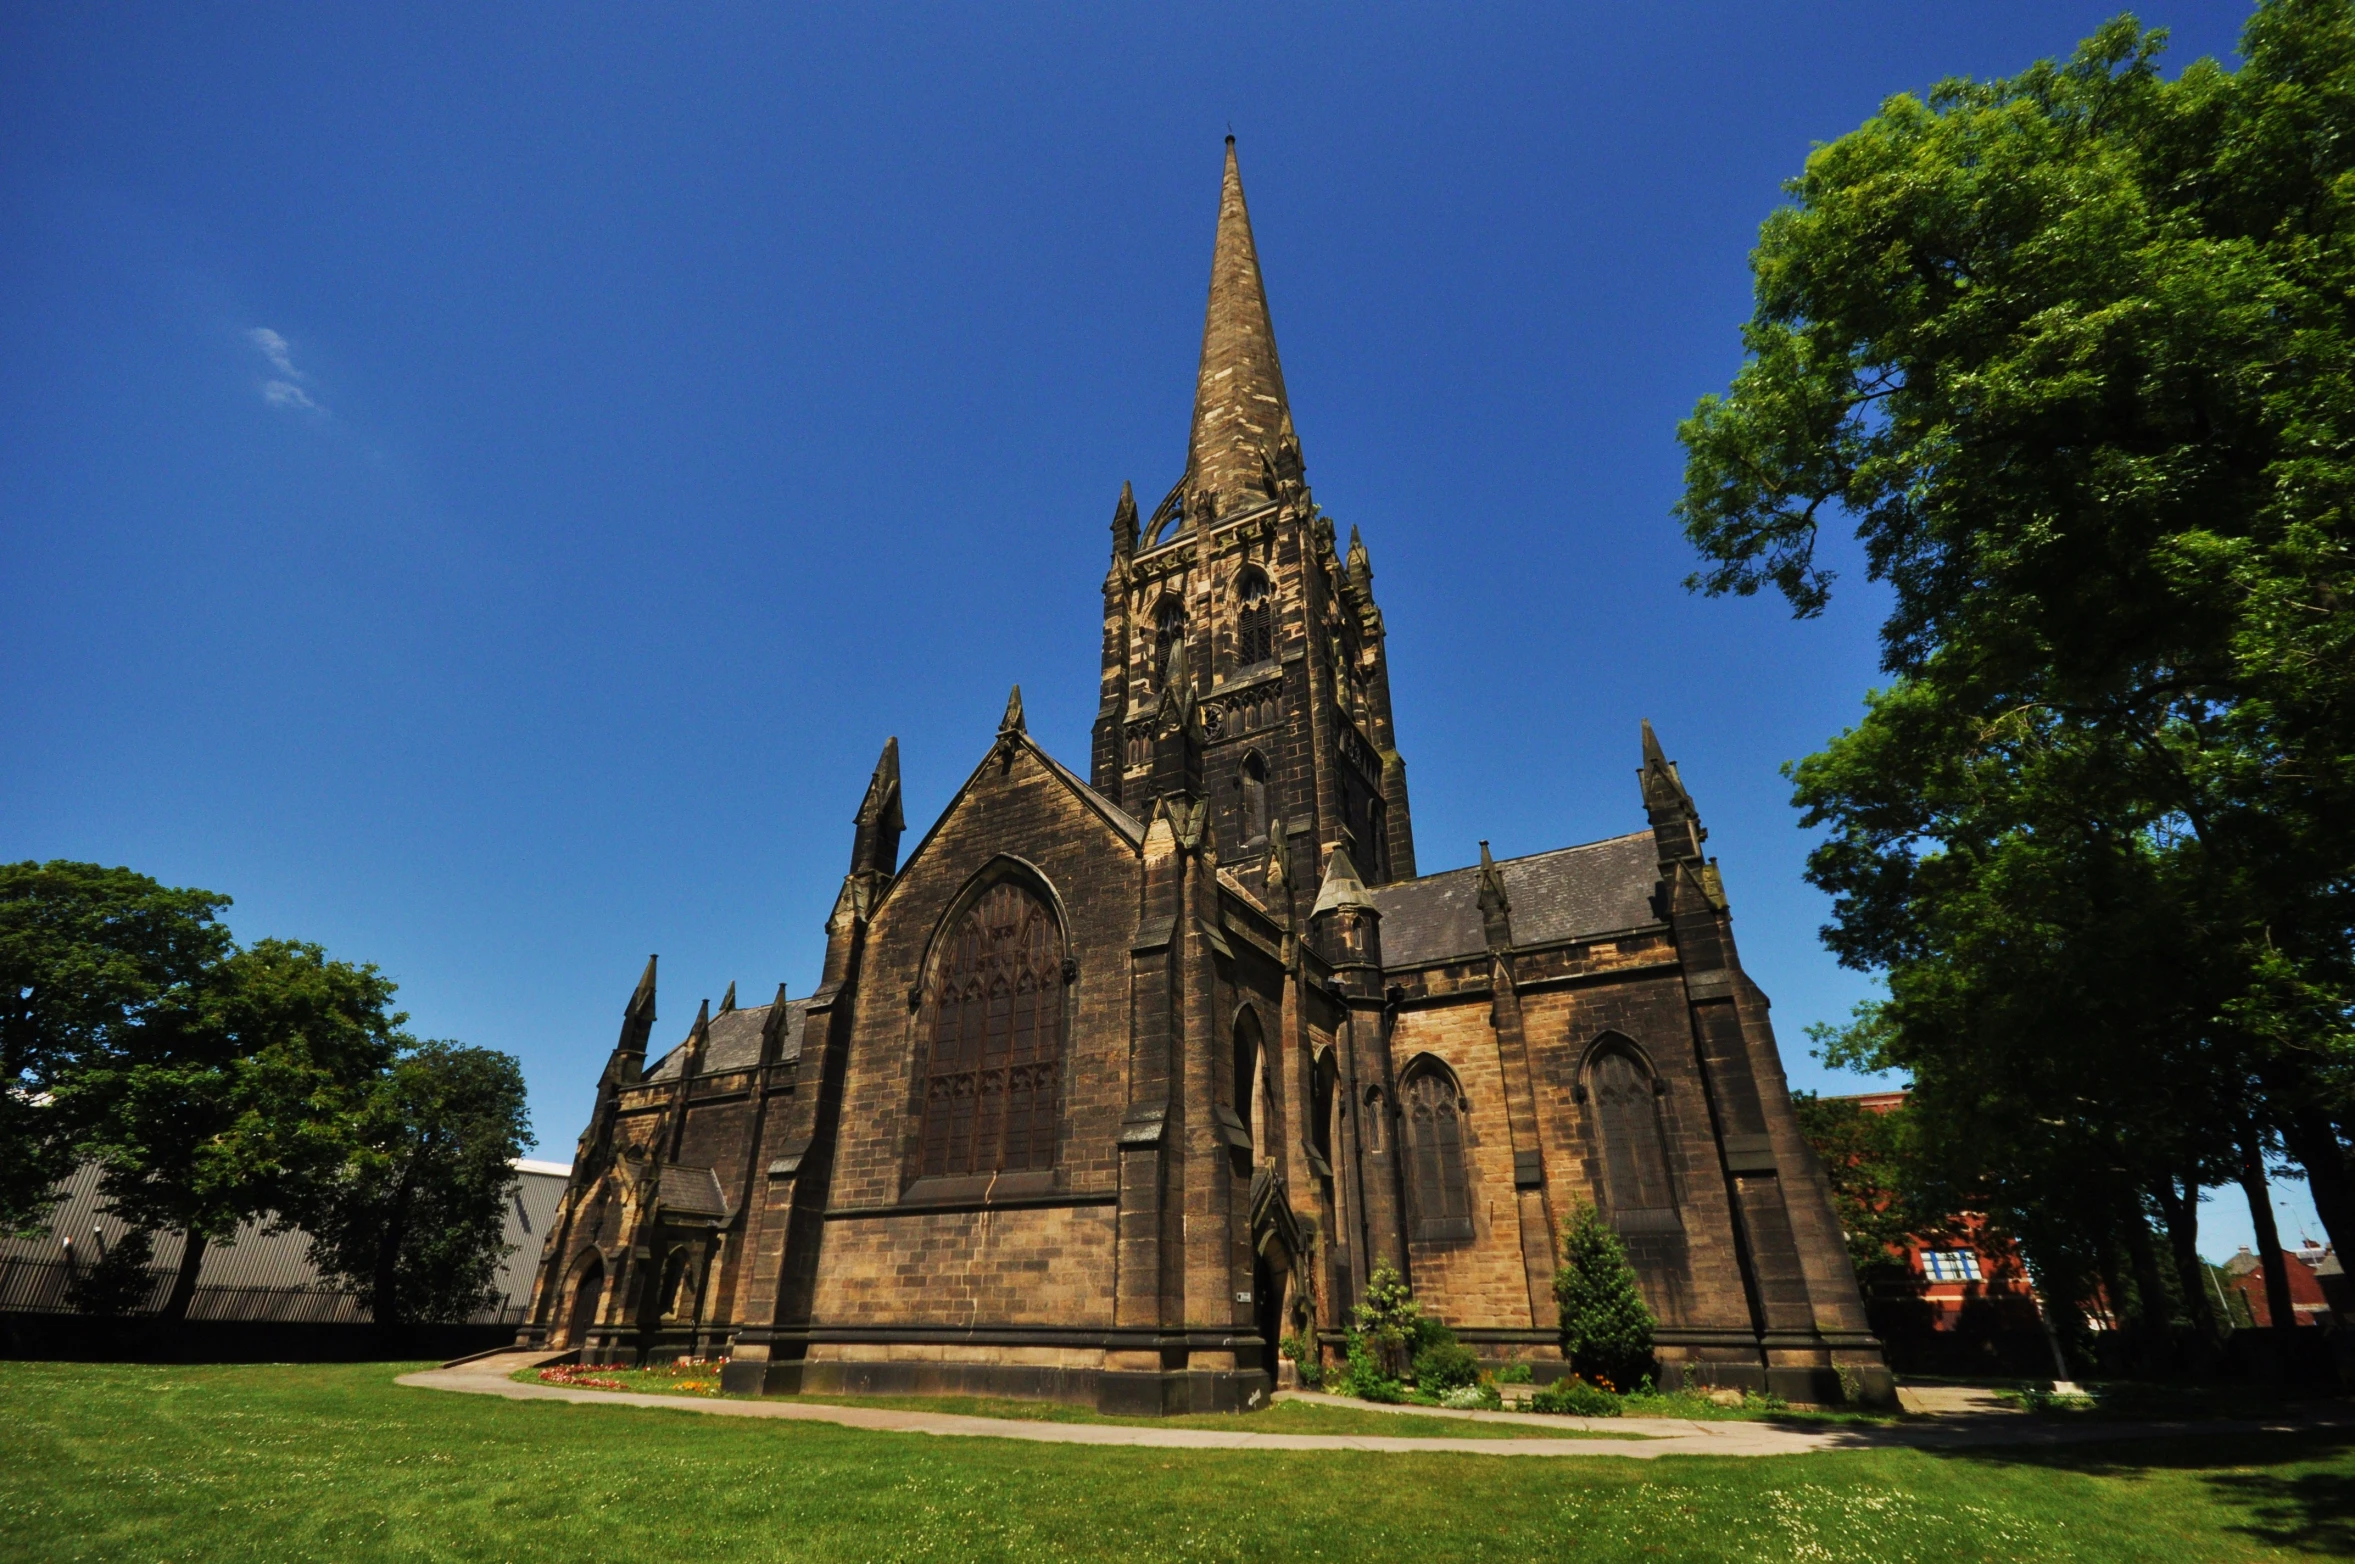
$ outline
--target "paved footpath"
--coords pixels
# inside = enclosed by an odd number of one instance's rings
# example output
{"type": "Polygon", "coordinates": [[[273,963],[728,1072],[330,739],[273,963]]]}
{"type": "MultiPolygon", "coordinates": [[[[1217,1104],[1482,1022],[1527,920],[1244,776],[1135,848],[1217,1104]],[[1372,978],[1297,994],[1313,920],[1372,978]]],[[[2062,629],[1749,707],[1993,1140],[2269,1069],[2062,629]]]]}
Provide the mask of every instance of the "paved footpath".
{"type": "Polygon", "coordinates": [[[1054,1423],[776,1400],[707,1399],[585,1389],[512,1380],[514,1371],[548,1360],[545,1354],[514,1353],[402,1376],[401,1385],[522,1400],[611,1403],[708,1415],[825,1423],[874,1431],[1104,1446],[1195,1449],[1334,1450],[1515,1456],[1654,1458],[1671,1455],[1766,1456],[1884,1448],[2028,1447],[2192,1435],[2296,1431],[2327,1427],[2355,1427],[2355,1413],[2260,1421],[2051,1423],[2011,1413],[1957,1416],[1892,1425],[1818,1424],[1635,1418],[1596,1419],[1414,1407],[1387,1407],[1311,1392],[1281,1392],[1277,1398],[1370,1411],[1576,1430],[1596,1437],[1402,1437],[1271,1433],[1131,1424],[1054,1423]]]}

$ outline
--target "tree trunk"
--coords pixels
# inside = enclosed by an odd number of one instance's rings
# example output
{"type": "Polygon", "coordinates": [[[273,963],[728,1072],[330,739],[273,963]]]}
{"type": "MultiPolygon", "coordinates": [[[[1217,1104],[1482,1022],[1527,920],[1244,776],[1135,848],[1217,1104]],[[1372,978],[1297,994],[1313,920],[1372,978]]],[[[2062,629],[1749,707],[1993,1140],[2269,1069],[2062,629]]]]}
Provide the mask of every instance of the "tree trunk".
{"type": "Polygon", "coordinates": [[[2139,1296],[2138,1329],[2153,1371],[2162,1371],[2171,1366],[2171,1309],[2152,1232],[2138,1201],[2129,1210],[2125,1234],[2139,1296]]]}
{"type": "MultiPolygon", "coordinates": [[[[2267,1294],[2269,1326],[2278,1333],[2286,1333],[2295,1323],[2286,1269],[2258,1142],[2253,1128],[2244,1128],[2241,1141],[2240,1181],[2249,1202],[2267,1294]]],[[[2285,1334],[2276,1338],[2285,1368],[2289,1342],[2285,1334]]]]}
{"type": "Polygon", "coordinates": [[[184,1234],[183,1251],[174,1280],[159,1317],[175,1323],[184,1321],[200,1276],[207,1245],[204,1235],[191,1231],[184,1234]]]}
{"type": "Polygon", "coordinates": [[[2206,1276],[2197,1249],[2199,1185],[2196,1177],[2185,1179],[2180,1189],[2172,1178],[2161,1178],[2155,1189],[2165,1220],[2171,1253],[2186,1309],[2201,1339],[2212,1346],[2221,1342],[2223,1333],[2206,1284],[2206,1276]]]}
{"type": "Polygon", "coordinates": [[[372,1314],[375,1325],[381,1330],[393,1329],[402,1324],[398,1288],[398,1262],[411,1201],[410,1185],[404,1175],[388,1204],[379,1237],[373,1283],[372,1314]]]}

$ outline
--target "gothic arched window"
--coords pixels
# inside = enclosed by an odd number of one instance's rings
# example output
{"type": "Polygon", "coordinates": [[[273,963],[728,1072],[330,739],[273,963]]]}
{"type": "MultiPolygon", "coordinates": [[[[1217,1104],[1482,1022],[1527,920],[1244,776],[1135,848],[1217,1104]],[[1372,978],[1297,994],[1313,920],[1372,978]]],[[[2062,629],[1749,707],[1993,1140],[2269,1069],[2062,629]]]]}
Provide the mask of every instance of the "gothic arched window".
{"type": "Polygon", "coordinates": [[[1454,1240],[1474,1237],[1466,1162],[1463,1099],[1454,1077],[1438,1061],[1425,1059],[1412,1066],[1401,1092],[1415,1236],[1423,1240],[1454,1240]]]}
{"type": "Polygon", "coordinates": [[[1673,1219],[1676,1202],[1661,1131],[1653,1079],[1629,1048],[1611,1045],[1598,1054],[1589,1068],[1590,1090],[1603,1147],[1607,1190],[1615,1222],[1621,1225],[1668,1225],[1673,1219]]]}
{"type": "Polygon", "coordinates": [[[1249,845],[1265,841],[1270,829],[1267,767],[1263,758],[1255,752],[1245,756],[1238,773],[1241,833],[1243,844],[1249,845]]]}
{"type": "Polygon", "coordinates": [[[1259,1139],[1254,1118],[1262,1047],[1262,1029],[1254,1011],[1246,1009],[1236,1019],[1233,1038],[1234,1104],[1239,1120],[1256,1145],[1259,1139]]]}
{"type": "Polygon", "coordinates": [[[1313,1102],[1310,1129],[1312,1152],[1323,1161],[1323,1172],[1329,1177],[1335,1160],[1336,1115],[1339,1104],[1338,1073],[1333,1050],[1328,1048],[1317,1054],[1312,1077],[1313,1102]]]}
{"type": "Polygon", "coordinates": [[[1056,1151],[1057,1099],[1063,1020],[1061,937],[1046,903],[1018,884],[1005,882],[987,891],[950,934],[933,983],[920,1145],[920,1172],[926,1177],[1051,1168],[1056,1151]]]}
{"type": "Polygon", "coordinates": [[[1155,611],[1155,627],[1152,665],[1148,675],[1154,690],[1160,689],[1167,670],[1172,649],[1186,637],[1186,614],[1182,604],[1175,596],[1161,599],[1155,611]]]}
{"type": "Polygon", "coordinates": [[[1238,668],[1249,669],[1274,661],[1274,605],[1267,577],[1255,570],[1243,574],[1238,591],[1236,658],[1238,668]]]}

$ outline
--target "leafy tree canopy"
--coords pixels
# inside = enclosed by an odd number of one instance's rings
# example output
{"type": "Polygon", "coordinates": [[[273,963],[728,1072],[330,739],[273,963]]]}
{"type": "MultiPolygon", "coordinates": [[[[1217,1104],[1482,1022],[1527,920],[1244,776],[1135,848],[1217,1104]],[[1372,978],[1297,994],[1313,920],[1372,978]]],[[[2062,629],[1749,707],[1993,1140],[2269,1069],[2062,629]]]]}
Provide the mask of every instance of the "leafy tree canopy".
{"type": "Polygon", "coordinates": [[[57,1090],[77,1067],[126,1049],[162,1006],[175,1002],[230,948],[230,932],[215,919],[229,899],[203,890],[170,888],[128,869],[62,861],[0,865],[0,1233],[26,1230],[47,1211],[52,1186],[72,1166],[75,1125],[58,1109],[57,1090]]]}
{"type": "Polygon", "coordinates": [[[375,1079],[359,1109],[355,1150],[339,1176],[321,1186],[301,1215],[319,1269],[369,1296],[377,1324],[461,1322],[493,1298],[489,1284],[505,1256],[504,1209],[517,1184],[513,1161],[523,1150],[528,1124],[525,1085],[518,1062],[508,1054],[445,1042],[426,1042],[409,1048],[375,1079]]]}
{"type": "Polygon", "coordinates": [[[1887,972],[1891,997],[1835,1042],[1834,1061],[1913,1072],[1922,1138],[2040,1253],[2105,1266],[2120,1223],[2165,1218],[2183,1258],[2199,1185],[2221,1181],[2237,1125],[2256,1121],[2289,1142],[2341,1244],[2355,1242],[2346,1148],[2355,1109],[2355,144],[2355,12],[2345,0],[2264,0],[2247,27],[2238,72],[2203,59],[2168,81],[2156,67],[2165,36],[2124,17],[2101,28],[2069,62],[1889,99],[1863,127],[1815,151],[1760,235],[1747,363],[1680,428],[1689,458],[1679,519],[1707,562],[1692,584],[1709,593],[1780,591],[1801,616],[1822,612],[1834,583],[1817,550],[1823,525],[1853,525],[1870,575],[1892,588],[1882,659],[1892,678],[1855,727],[1792,771],[1807,823],[1828,829],[1809,876],[1836,899],[1827,941],[1846,964],[1887,972]]]}
{"type": "Polygon", "coordinates": [[[166,1312],[184,1312],[206,1245],[230,1238],[243,1221],[274,1212],[284,1219],[302,1210],[312,1191],[337,1175],[355,1149],[372,1082],[392,1061],[405,1017],[390,1010],[394,986],[374,966],[333,960],[317,945],[266,939],[226,957],[169,1001],[119,1049],[78,1069],[59,1091],[86,1130],[82,1148],[105,1166],[104,1191],[112,1211],[136,1228],[187,1234],[181,1269],[166,1312]]]}

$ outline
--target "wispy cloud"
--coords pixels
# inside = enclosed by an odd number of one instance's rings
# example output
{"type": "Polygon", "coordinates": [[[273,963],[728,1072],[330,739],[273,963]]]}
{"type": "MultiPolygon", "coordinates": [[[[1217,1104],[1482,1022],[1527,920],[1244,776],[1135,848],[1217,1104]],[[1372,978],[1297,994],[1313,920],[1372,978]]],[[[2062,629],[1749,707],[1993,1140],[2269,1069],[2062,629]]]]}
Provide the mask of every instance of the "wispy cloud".
{"type": "Polygon", "coordinates": [[[260,394],[270,407],[313,412],[324,415],[327,411],[303,386],[309,377],[295,367],[291,355],[291,345],[279,332],[267,327],[254,327],[244,334],[277,374],[263,383],[260,394]]]}

